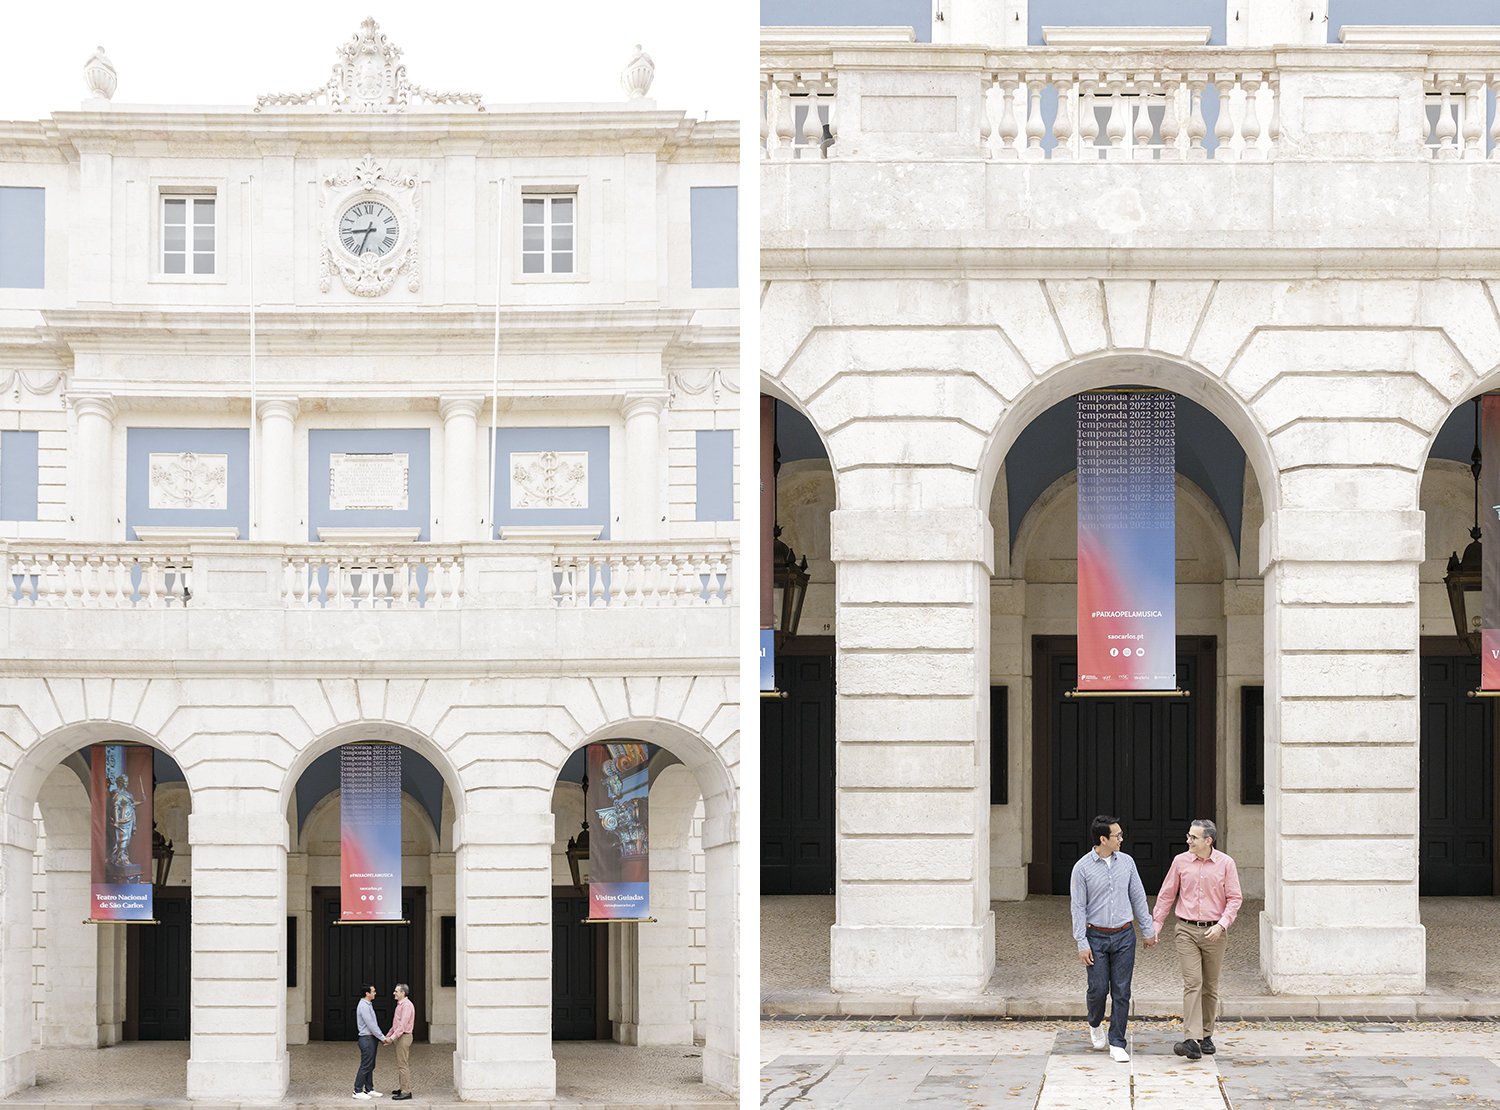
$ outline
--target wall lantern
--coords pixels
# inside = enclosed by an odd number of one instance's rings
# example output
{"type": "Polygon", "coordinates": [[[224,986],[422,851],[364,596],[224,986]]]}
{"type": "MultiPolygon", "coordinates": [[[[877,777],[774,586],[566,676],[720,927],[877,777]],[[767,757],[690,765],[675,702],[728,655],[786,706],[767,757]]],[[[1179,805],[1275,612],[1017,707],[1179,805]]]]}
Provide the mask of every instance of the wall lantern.
{"type": "Polygon", "coordinates": [[[590,849],[590,833],[587,819],[588,809],[588,789],[589,781],[586,772],[581,783],[584,805],[584,816],[581,829],[577,837],[569,839],[566,849],[566,855],[574,886],[581,891],[585,890],[588,880],[590,849]]]}
{"type": "Polygon", "coordinates": [[[165,838],[153,822],[152,835],[152,855],[154,863],[155,885],[161,887],[166,887],[174,854],[173,842],[165,838]]]}
{"type": "Polygon", "coordinates": [[[1480,654],[1482,635],[1483,559],[1479,518],[1479,481],[1482,465],[1482,458],[1479,443],[1479,398],[1474,398],[1474,446],[1471,456],[1471,471],[1474,487],[1474,523],[1470,532],[1471,540],[1460,559],[1456,551],[1450,555],[1444,579],[1457,634],[1466,641],[1469,649],[1476,656],[1480,654]]]}
{"type": "Polygon", "coordinates": [[[797,634],[809,579],[806,555],[799,559],[788,545],[780,539],[781,527],[776,525],[773,546],[774,588],[782,591],[780,616],[777,639],[778,643],[797,634]]]}

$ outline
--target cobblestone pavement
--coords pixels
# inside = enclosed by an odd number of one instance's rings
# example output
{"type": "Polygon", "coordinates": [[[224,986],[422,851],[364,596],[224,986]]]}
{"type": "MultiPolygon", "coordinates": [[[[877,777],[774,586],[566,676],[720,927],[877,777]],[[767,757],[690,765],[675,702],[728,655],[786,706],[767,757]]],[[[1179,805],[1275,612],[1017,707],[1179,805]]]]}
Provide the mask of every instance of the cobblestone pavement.
{"type": "Polygon", "coordinates": [[[1031,1110],[1500,1110],[1500,1023],[1469,1021],[1409,1023],[1309,1022],[1238,1022],[1223,1024],[1215,1035],[1219,1055],[1191,1063],[1171,1052],[1182,1031],[1176,1023],[1138,1020],[1131,1025],[1132,1061],[1120,1064],[1091,1049],[1082,1023],[1049,1021],[850,1021],[769,1020],[761,1029],[761,1105],[779,1110],[871,1110],[905,1107],[1031,1110]]]}
{"type": "MultiPolygon", "coordinates": [[[[1084,979],[1071,942],[1068,901],[1066,897],[1040,896],[1021,902],[992,902],[996,918],[996,970],[983,995],[993,1008],[966,1008],[961,1012],[1027,1016],[1051,1016],[1081,1013],[1084,979]]],[[[761,991],[767,1013],[941,1014],[942,1010],[892,1006],[890,998],[862,1000],[832,995],[828,988],[829,930],[835,917],[832,897],[768,896],[761,899],[762,966],[761,991]]],[[[1489,928],[1500,905],[1500,898],[1422,898],[1419,911],[1427,932],[1427,1004],[1438,1008],[1427,1016],[1500,1016],[1500,962],[1490,958],[1489,928]]],[[[1264,903],[1247,901],[1231,934],[1221,984],[1226,1014],[1244,1013],[1248,1016],[1319,1016],[1317,1008],[1297,1009],[1294,1001],[1282,1000],[1287,1008],[1272,1011],[1259,970],[1259,916],[1264,903]],[[1256,1005],[1240,1011],[1237,1007],[1253,1000],[1256,1005]]],[[[1174,949],[1164,943],[1153,949],[1138,948],[1133,994],[1139,1013],[1174,1016],[1180,1010],[1181,980],[1174,949]]],[[[1411,1012],[1394,1016],[1424,1016],[1413,999],[1411,1012]]],[[[1347,1007],[1342,1015],[1365,1012],[1347,1007]]]]}
{"type": "MultiPolygon", "coordinates": [[[[37,1086],[0,1101],[0,1110],[68,1106],[188,1107],[203,1110],[238,1104],[190,1102],[185,1099],[187,1042],[137,1042],[100,1049],[46,1049],[38,1051],[37,1086]]],[[[691,1046],[635,1047],[593,1042],[556,1042],[553,1047],[557,1061],[558,1097],[553,1108],[584,1106],[597,1110],[615,1107],[721,1108],[736,1105],[732,1098],[701,1084],[701,1049],[691,1046]]],[[[359,1055],[353,1043],[319,1043],[291,1047],[289,1093],[278,1103],[266,1103],[264,1092],[242,1091],[243,1102],[306,1108],[359,1106],[350,1097],[359,1055]]],[[[404,1106],[476,1109],[479,1103],[459,1103],[453,1088],[453,1045],[415,1044],[411,1052],[412,1082],[416,1097],[404,1106]]],[[[375,1087],[389,1095],[395,1085],[394,1055],[383,1049],[377,1058],[375,1087]]]]}

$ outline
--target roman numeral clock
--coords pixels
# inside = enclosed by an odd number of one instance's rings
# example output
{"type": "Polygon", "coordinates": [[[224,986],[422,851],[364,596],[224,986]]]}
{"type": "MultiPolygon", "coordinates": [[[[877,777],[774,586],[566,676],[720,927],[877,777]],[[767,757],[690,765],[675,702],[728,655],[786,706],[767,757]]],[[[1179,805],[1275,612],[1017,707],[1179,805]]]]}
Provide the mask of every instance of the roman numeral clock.
{"type": "Polygon", "coordinates": [[[321,229],[320,290],[329,292],[336,274],[351,293],[369,298],[384,295],[403,274],[409,291],[416,292],[420,286],[417,244],[417,206],[416,177],[390,172],[369,153],[351,168],[326,176],[323,181],[321,229]]]}

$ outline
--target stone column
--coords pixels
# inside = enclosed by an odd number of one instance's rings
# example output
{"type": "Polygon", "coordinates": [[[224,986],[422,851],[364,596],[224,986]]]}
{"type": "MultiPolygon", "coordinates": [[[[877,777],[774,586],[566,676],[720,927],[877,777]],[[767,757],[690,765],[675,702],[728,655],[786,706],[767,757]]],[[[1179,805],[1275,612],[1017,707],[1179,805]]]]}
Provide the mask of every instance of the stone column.
{"type": "Polygon", "coordinates": [[[1425,550],[1422,512],[1336,511],[1320,509],[1271,513],[1260,537],[1266,596],[1266,907],[1260,923],[1263,972],[1273,992],[1316,995],[1421,994],[1425,985],[1425,934],[1418,913],[1419,659],[1418,574],[1425,550]]]}
{"type": "Polygon", "coordinates": [[[664,399],[660,394],[627,396],[623,409],[625,422],[624,469],[623,480],[616,484],[623,490],[625,502],[621,514],[620,534],[611,534],[616,539],[649,540],[661,538],[665,533],[665,469],[662,464],[660,424],[664,399]]]}
{"type": "Polygon", "coordinates": [[[738,913],[738,816],[734,798],[722,794],[706,797],[703,835],[706,875],[705,941],[707,952],[707,979],[703,1060],[703,1083],[733,1095],[739,1090],[739,1051],[738,1024],[740,992],[738,913]]]}
{"type": "Polygon", "coordinates": [[[271,541],[294,542],[298,540],[295,511],[294,425],[298,412],[297,398],[274,397],[261,400],[259,404],[260,429],[257,521],[252,519],[252,538],[271,541]]]}
{"type": "Polygon", "coordinates": [[[440,413],[444,422],[444,500],[437,534],[446,542],[461,542],[485,538],[479,518],[489,519],[491,513],[487,507],[482,515],[477,508],[488,489],[487,480],[476,489],[477,420],[485,399],[477,395],[447,395],[440,401],[440,413]]]}
{"type": "Polygon", "coordinates": [[[113,509],[114,469],[111,463],[113,428],[116,406],[108,396],[75,395],[72,399],[77,421],[77,449],[70,468],[69,481],[73,522],[72,538],[77,540],[114,541],[125,539],[123,531],[117,531],[114,525],[113,509]]]}
{"type": "Polygon", "coordinates": [[[259,1100],[277,1101],[287,1090],[289,1066],[286,1044],[285,930],[287,867],[287,818],[269,803],[250,810],[245,796],[261,792],[274,802],[275,793],[239,789],[196,792],[188,829],[193,858],[190,1057],[187,1066],[187,1097],[240,1102],[251,1092],[259,1100]]]}
{"type": "Polygon", "coordinates": [[[87,842],[56,847],[49,828],[46,851],[46,922],[47,938],[41,1042],[46,1046],[99,1047],[101,1041],[97,1003],[98,948],[95,927],[84,923],[91,911],[90,878],[90,850],[87,842]]]}
{"type": "Polygon", "coordinates": [[[831,984],[835,991],[892,995],[977,993],[986,985],[994,966],[994,924],[989,891],[988,625],[993,543],[990,523],[978,509],[840,509],[832,514],[832,556],[837,565],[838,695],[836,922],[831,937],[831,984]]]}
{"type": "MultiPolygon", "coordinates": [[[[36,835],[34,821],[6,814],[4,818],[4,839],[0,846],[0,952],[0,968],[7,983],[30,984],[32,969],[32,874],[36,835]]],[[[0,991],[0,1095],[8,1095],[35,1084],[35,1058],[32,1052],[33,1006],[31,992],[28,988],[0,991]]]]}
{"type": "Polygon", "coordinates": [[[556,1069],[551,1040],[551,852],[555,827],[551,813],[471,811],[455,820],[457,929],[457,1046],[454,1055],[454,1084],[459,1098],[468,1101],[550,1101],[556,1094],[556,1069]]]}

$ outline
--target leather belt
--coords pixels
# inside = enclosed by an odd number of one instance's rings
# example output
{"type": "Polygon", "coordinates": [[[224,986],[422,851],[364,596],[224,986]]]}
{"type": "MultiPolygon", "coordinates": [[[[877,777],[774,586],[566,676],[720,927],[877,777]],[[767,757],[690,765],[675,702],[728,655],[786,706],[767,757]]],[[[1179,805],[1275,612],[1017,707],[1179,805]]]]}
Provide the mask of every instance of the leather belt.
{"type": "Polygon", "coordinates": [[[1112,934],[1124,931],[1132,928],[1132,923],[1128,922],[1122,925],[1114,927],[1105,927],[1092,924],[1087,925],[1087,929],[1093,929],[1100,932],[1112,934]]]}
{"type": "Polygon", "coordinates": [[[1207,928],[1219,924],[1217,920],[1201,921],[1196,921],[1178,918],[1179,920],[1191,925],[1207,928]]]}

